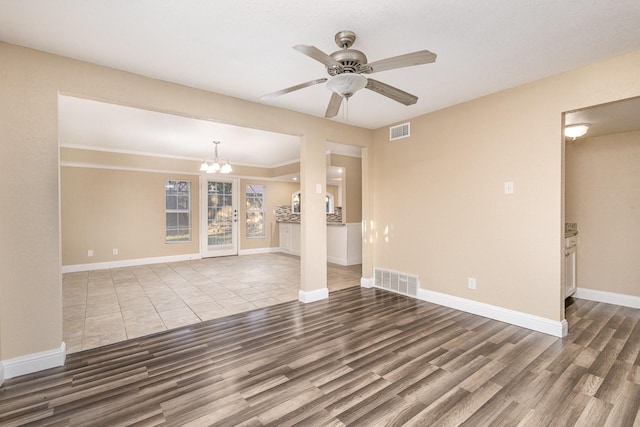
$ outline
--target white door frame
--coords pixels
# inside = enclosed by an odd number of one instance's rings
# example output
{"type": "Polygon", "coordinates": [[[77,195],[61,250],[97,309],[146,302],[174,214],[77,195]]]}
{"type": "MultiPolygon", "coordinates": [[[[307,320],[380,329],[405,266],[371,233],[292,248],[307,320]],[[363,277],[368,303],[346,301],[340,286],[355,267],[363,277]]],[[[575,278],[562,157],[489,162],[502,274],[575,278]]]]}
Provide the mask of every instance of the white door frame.
{"type": "Polygon", "coordinates": [[[229,178],[218,175],[200,175],[200,182],[201,195],[200,202],[200,254],[202,258],[221,256],[238,255],[239,215],[238,207],[239,203],[239,179],[235,178],[229,178]],[[230,182],[232,185],[232,242],[229,244],[224,244],[216,246],[209,246],[208,241],[208,182],[230,182]]]}

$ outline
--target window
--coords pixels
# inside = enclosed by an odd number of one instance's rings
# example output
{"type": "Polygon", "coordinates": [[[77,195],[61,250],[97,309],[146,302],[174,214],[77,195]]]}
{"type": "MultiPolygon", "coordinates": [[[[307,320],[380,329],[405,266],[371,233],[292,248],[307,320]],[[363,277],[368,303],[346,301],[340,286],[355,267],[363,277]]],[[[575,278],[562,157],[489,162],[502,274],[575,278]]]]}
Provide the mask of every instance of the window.
{"type": "MultiPolygon", "coordinates": [[[[292,213],[297,214],[301,213],[301,192],[297,192],[292,195],[292,213]]],[[[334,196],[329,193],[325,193],[325,210],[327,214],[332,214],[335,212],[334,205],[334,196]]]]}
{"type": "Polygon", "coordinates": [[[179,181],[167,180],[165,184],[166,218],[166,243],[185,242],[191,241],[190,200],[190,191],[191,183],[186,181],[179,181]]]}
{"type": "Polygon", "coordinates": [[[297,192],[292,195],[292,212],[295,214],[300,214],[301,212],[301,192],[297,192]]]}
{"type": "Polygon", "coordinates": [[[334,196],[331,194],[327,193],[325,197],[326,211],[327,214],[333,214],[334,212],[334,196]]]}
{"type": "Polygon", "coordinates": [[[265,186],[263,185],[248,184],[246,187],[246,202],[247,206],[246,215],[246,238],[261,238],[265,237],[265,213],[264,206],[265,186]]]}

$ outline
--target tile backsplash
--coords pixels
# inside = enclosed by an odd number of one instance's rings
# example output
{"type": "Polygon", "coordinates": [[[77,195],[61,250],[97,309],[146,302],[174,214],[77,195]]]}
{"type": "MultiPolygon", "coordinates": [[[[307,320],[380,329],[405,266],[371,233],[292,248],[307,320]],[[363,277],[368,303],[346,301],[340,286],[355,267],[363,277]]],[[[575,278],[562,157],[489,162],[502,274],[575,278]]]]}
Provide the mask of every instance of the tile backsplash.
{"type": "MultiPolygon", "coordinates": [[[[276,206],[276,214],[275,212],[277,222],[294,222],[299,223],[301,215],[292,213],[291,205],[283,205],[279,206],[276,206]]],[[[327,223],[342,223],[342,207],[334,207],[334,214],[327,214],[327,223]]]]}

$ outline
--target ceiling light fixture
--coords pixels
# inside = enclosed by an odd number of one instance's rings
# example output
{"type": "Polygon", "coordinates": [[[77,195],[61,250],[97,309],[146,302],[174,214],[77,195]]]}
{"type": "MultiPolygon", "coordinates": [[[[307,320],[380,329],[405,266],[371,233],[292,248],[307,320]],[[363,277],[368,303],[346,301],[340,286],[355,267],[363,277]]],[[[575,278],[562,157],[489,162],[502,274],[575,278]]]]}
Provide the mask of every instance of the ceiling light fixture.
{"type": "Polygon", "coordinates": [[[200,168],[200,172],[213,173],[217,173],[217,172],[225,174],[231,173],[233,171],[231,165],[225,160],[220,161],[218,154],[218,145],[221,143],[218,141],[213,141],[214,146],[215,145],[213,161],[209,162],[204,160],[200,168]]]}
{"type": "Polygon", "coordinates": [[[328,89],[338,94],[344,98],[347,99],[359,90],[364,88],[367,84],[367,78],[361,74],[351,73],[341,73],[343,74],[338,74],[332,77],[327,81],[326,86],[328,89]]]}
{"type": "MultiPolygon", "coordinates": [[[[326,87],[346,101],[344,111],[343,109],[345,122],[349,122],[348,113],[348,102],[350,97],[356,92],[366,87],[368,81],[366,77],[360,74],[350,72],[334,75],[326,82],[326,87]]],[[[331,109],[332,103],[330,100],[328,112],[331,109]]],[[[338,98],[338,99],[341,103],[342,99],[338,98]]],[[[329,115],[325,115],[326,117],[330,117],[329,115]]]]}
{"type": "Polygon", "coordinates": [[[566,126],[564,131],[565,137],[567,137],[575,139],[584,136],[588,132],[589,128],[589,124],[573,124],[566,126]]]}

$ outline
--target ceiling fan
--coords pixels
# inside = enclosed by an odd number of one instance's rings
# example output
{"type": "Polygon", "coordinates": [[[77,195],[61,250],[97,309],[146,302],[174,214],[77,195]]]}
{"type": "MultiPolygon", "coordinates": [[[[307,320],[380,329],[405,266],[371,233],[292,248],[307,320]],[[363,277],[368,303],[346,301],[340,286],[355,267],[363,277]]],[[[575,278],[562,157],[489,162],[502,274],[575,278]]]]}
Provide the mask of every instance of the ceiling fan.
{"type": "Polygon", "coordinates": [[[306,45],[297,45],[292,48],[325,65],[330,78],[320,78],[303,83],[262,96],[261,99],[269,99],[301,89],[326,82],[327,88],[333,91],[325,114],[325,118],[331,118],[337,115],[343,99],[348,99],[358,90],[366,88],[405,105],[411,105],[417,103],[418,97],[397,88],[373,79],[366,77],[362,74],[370,74],[382,71],[435,62],[437,55],[427,50],[422,50],[368,63],[367,58],[363,52],[350,48],[356,40],[356,33],[347,30],[338,32],[335,36],[335,42],[342,49],[328,55],[314,46],[306,45]]]}

